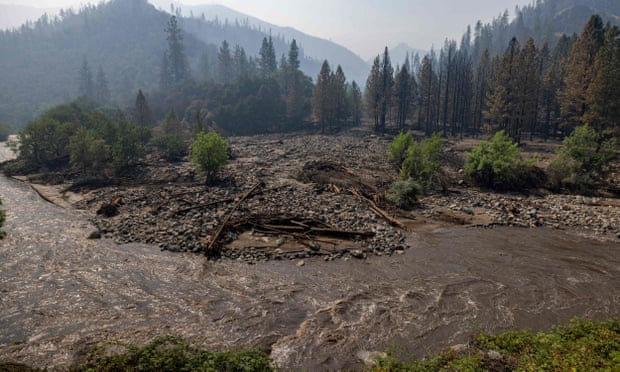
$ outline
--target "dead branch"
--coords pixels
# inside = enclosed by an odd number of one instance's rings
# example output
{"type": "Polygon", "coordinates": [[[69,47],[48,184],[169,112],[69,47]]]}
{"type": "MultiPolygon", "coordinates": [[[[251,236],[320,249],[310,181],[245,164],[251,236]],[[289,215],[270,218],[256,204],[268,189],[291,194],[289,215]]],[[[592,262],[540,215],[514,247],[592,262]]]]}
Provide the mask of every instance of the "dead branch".
{"type": "Polygon", "coordinates": [[[369,199],[356,190],[352,188],[348,190],[362,200],[369,204],[370,208],[373,212],[386,220],[394,226],[397,226],[404,230],[405,226],[399,221],[392,217],[385,211],[378,207],[375,202],[369,199]]]}
{"type": "Polygon", "coordinates": [[[242,196],[235,204],[220,224],[215,234],[212,238],[206,250],[210,252],[218,240],[220,235],[234,213],[245,199],[246,199],[260,187],[263,185],[263,181],[259,182],[244,194],[242,196]]]}

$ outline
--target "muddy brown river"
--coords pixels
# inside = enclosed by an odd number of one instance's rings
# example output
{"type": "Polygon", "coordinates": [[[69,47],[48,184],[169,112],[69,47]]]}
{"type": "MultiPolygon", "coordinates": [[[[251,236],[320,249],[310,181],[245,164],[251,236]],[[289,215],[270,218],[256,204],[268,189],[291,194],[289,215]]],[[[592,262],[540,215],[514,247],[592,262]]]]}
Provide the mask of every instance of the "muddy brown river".
{"type": "Polygon", "coordinates": [[[410,249],[403,255],[346,261],[306,260],[302,267],[295,261],[272,261],[251,265],[229,261],[211,262],[199,255],[163,252],[149,245],[117,245],[108,240],[86,240],[93,228],[81,212],[57,207],[40,199],[27,185],[0,176],[0,195],[8,212],[6,227],[8,238],[0,242],[0,361],[15,361],[38,367],[61,367],[76,362],[84,349],[110,338],[142,343],[157,336],[173,334],[194,339],[207,348],[258,346],[268,351],[278,366],[286,370],[315,370],[360,369],[360,351],[380,351],[392,346],[421,357],[465,341],[479,331],[494,332],[517,328],[545,329],[576,316],[598,319],[620,316],[620,257],[618,244],[599,242],[548,229],[481,229],[460,227],[409,233],[410,249]]]}

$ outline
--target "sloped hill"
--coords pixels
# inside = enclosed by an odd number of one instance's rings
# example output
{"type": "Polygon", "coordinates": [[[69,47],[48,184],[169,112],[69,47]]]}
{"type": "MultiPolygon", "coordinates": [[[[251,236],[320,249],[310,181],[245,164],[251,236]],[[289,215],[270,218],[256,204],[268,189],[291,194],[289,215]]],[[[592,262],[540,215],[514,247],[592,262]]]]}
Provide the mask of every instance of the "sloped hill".
{"type": "MultiPolygon", "coordinates": [[[[277,56],[287,52],[288,45],[293,38],[302,48],[303,54],[307,59],[301,66],[305,73],[315,78],[319,72],[322,61],[326,58],[334,68],[340,63],[349,81],[354,80],[363,85],[370,70],[370,65],[354,53],[346,48],[333,42],[306,34],[291,27],[281,27],[242,13],[221,5],[209,5],[187,6],[183,5],[182,10],[185,16],[192,14],[199,19],[204,15],[205,20],[213,20],[217,17],[218,21],[223,24],[227,21],[230,26],[238,24],[270,34],[280,40],[276,45],[277,56]]],[[[198,35],[205,35],[203,40],[218,44],[222,41],[213,35],[203,34],[198,35]]],[[[251,49],[245,48],[248,52],[253,53],[251,49]]]]}

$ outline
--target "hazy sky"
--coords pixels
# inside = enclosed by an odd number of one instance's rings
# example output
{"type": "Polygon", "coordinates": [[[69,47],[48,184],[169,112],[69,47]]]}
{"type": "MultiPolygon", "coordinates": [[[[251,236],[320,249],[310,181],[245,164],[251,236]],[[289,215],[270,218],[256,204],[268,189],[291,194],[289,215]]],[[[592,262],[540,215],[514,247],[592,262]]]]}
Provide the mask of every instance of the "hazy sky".
{"type": "MultiPolygon", "coordinates": [[[[182,4],[197,4],[218,3],[280,26],[290,26],[312,35],[332,40],[347,47],[366,59],[380,53],[385,45],[392,47],[401,42],[420,49],[429,49],[432,44],[441,48],[446,37],[459,40],[467,25],[474,25],[479,18],[486,23],[506,9],[513,15],[515,6],[529,4],[534,0],[182,0],[182,4]]],[[[87,3],[87,0],[0,0],[0,3],[26,5],[41,7],[66,7],[72,4],[87,3]]],[[[159,6],[169,10],[170,0],[148,0],[159,6]]]]}

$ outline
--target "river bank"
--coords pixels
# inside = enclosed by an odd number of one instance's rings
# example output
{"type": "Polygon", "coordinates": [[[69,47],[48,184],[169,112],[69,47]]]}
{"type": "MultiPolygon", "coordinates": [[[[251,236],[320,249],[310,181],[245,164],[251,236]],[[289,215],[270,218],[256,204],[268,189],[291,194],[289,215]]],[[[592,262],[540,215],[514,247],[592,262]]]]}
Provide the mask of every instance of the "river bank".
{"type": "MultiPolygon", "coordinates": [[[[260,347],[284,370],[317,370],[360,369],[361,357],[397,345],[404,353],[424,358],[452,345],[465,343],[480,331],[495,333],[509,329],[543,330],[576,316],[602,320],[620,316],[620,263],[612,233],[592,232],[597,238],[574,235],[574,228],[500,226],[493,221],[494,213],[521,220],[535,201],[554,201],[553,195],[541,196],[468,194],[466,186],[447,195],[430,195],[433,200],[411,214],[389,211],[406,223],[402,244],[406,249],[383,255],[372,253],[360,260],[348,253],[337,260],[313,255],[293,260],[227,259],[212,261],[199,254],[164,251],[146,243],[116,244],[117,235],[105,233],[102,239],[87,239],[97,228],[92,221],[120,219],[137,203],[126,194],[171,193],[173,178],[191,169],[182,163],[150,172],[171,178],[166,183],[65,193],[66,202],[86,208],[62,208],[44,201],[26,184],[0,176],[0,195],[7,213],[7,239],[0,243],[0,352],[3,361],[19,362],[42,368],[58,368],[79,362],[87,349],[109,339],[143,344],[160,335],[174,335],[195,340],[206,349],[221,350],[232,347],[260,347]],[[122,192],[125,200],[115,218],[95,217],[100,203],[122,192]]],[[[239,150],[231,166],[248,167],[242,174],[253,184],[256,173],[267,182],[267,189],[291,183],[308,192],[307,196],[322,195],[329,201],[341,199],[368,214],[368,203],[328,189],[321,190],[296,179],[304,164],[318,159],[298,149],[299,143],[285,138],[271,151],[250,139],[236,149],[253,149],[245,153],[239,150]],[[300,151],[305,157],[285,163],[287,151],[300,151]],[[243,161],[245,155],[254,153],[258,161],[243,161]]],[[[343,145],[341,160],[363,180],[368,180],[355,164],[370,166],[372,174],[393,173],[388,163],[365,163],[349,156],[361,148],[343,145]]],[[[565,199],[585,212],[607,217],[609,200],[560,196],[555,207],[560,208],[565,199]]],[[[359,143],[373,159],[383,158],[382,139],[373,137],[359,143]]],[[[313,143],[321,155],[334,144],[318,135],[313,143]]],[[[389,226],[376,213],[370,213],[371,226],[389,226]]],[[[181,187],[195,187],[208,196],[198,177],[194,185],[178,182],[181,187]]],[[[269,193],[255,204],[268,206],[269,193]]],[[[174,211],[183,201],[162,206],[174,211]]],[[[53,197],[55,187],[40,191],[53,197]]],[[[304,199],[299,204],[313,206],[315,202],[304,199]]],[[[241,181],[235,191],[247,190],[241,181]]]]}

